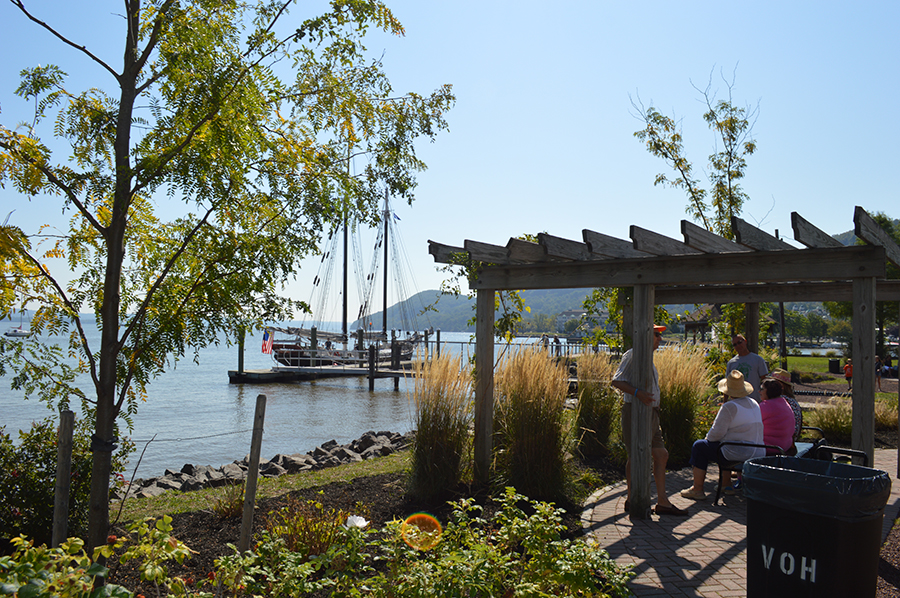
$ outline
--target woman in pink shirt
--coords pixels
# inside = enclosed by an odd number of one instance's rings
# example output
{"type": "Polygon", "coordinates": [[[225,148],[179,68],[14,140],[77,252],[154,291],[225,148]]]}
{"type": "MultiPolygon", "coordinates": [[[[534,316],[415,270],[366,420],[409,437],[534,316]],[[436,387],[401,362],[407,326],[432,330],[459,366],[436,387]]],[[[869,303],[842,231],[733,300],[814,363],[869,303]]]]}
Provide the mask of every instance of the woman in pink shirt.
{"type": "MultiPolygon", "coordinates": [[[[760,390],[760,408],[763,424],[764,444],[781,447],[784,452],[788,452],[793,445],[793,438],[795,427],[795,420],[793,411],[787,401],[781,396],[782,386],[778,381],[769,379],[762,382],[760,390]]],[[[775,454],[774,449],[767,449],[767,454],[775,454]]]]}

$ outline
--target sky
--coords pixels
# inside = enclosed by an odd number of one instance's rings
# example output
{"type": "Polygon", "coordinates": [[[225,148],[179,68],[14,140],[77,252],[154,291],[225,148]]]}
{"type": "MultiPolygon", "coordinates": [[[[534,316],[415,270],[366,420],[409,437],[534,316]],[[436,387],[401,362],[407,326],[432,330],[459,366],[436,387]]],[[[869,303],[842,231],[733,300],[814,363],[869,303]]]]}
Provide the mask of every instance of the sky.
{"type": "MultiPolygon", "coordinates": [[[[581,241],[584,228],[627,240],[632,224],[678,239],[688,200],[682,190],[653,185],[657,173],[672,174],[660,159],[650,155],[634,134],[643,127],[633,104],[651,105],[682,123],[686,155],[706,188],[706,158],[717,149],[715,137],[703,120],[703,89],[724,100],[730,91],[734,104],[759,110],[752,131],[758,150],[749,158],[743,186],[750,198],[741,216],[750,223],[791,242],[790,213],[795,211],[830,235],[852,230],[854,206],[900,218],[896,181],[900,120],[895,117],[900,91],[900,35],[900,2],[670,2],[535,2],[387,0],[388,5],[407,30],[403,38],[374,35],[366,42],[371,51],[384,54],[384,67],[396,91],[426,93],[451,83],[458,102],[447,115],[450,131],[440,133],[433,144],[424,139],[416,149],[429,168],[419,175],[414,205],[395,205],[418,290],[438,288],[445,277],[428,253],[428,239],[459,247],[468,239],[504,246],[510,237],[541,232],[581,241]]],[[[28,106],[13,94],[21,68],[56,62],[72,76],[72,87],[111,87],[110,76],[23,18],[11,3],[0,5],[0,122],[9,127],[25,117],[28,106]]],[[[25,1],[39,15],[114,64],[121,51],[121,1],[25,1]]],[[[8,184],[0,193],[3,214],[16,210],[9,220],[31,234],[45,221],[65,222],[53,204],[39,198],[29,201],[8,184]]],[[[318,259],[307,261],[286,292],[299,299],[307,299],[318,259]]],[[[319,2],[302,2],[291,11],[297,20],[311,16],[319,2]]]]}

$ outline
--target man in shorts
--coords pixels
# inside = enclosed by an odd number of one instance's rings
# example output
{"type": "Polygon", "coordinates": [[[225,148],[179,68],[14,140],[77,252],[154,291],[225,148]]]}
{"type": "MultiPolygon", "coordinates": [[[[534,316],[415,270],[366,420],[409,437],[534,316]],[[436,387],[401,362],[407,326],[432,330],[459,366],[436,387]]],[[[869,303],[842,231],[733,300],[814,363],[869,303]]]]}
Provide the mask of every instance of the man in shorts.
{"type": "MultiPolygon", "coordinates": [[[[664,514],[686,516],[688,511],[677,507],[668,500],[665,484],[665,473],[668,457],[668,452],[664,444],[659,419],[660,391],[658,381],[658,373],[654,364],[652,371],[652,388],[648,390],[638,389],[632,382],[632,367],[633,349],[629,349],[624,355],[613,378],[612,385],[624,394],[624,403],[622,409],[622,436],[629,457],[626,463],[626,474],[627,494],[624,508],[627,513],[629,509],[631,482],[630,453],[631,447],[631,404],[634,398],[651,407],[651,454],[653,465],[653,473],[657,490],[657,504],[654,512],[660,515],[664,514]]],[[[658,348],[665,326],[654,326],[653,351],[658,348]]]]}

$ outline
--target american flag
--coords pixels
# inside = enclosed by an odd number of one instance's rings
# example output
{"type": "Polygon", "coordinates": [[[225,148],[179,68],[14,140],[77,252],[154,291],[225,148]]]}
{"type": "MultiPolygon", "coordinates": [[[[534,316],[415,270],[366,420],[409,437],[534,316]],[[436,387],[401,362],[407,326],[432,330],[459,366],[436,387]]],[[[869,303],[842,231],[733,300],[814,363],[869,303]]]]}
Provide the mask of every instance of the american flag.
{"type": "Polygon", "coordinates": [[[262,353],[267,354],[271,354],[273,349],[274,334],[267,329],[264,334],[262,342],[262,353]]]}

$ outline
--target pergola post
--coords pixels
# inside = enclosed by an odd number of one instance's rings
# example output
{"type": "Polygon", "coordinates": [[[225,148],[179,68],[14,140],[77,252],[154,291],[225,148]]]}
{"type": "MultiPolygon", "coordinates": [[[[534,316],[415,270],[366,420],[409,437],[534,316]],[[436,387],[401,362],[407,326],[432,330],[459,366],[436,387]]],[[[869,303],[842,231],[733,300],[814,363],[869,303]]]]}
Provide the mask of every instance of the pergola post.
{"type": "Polygon", "coordinates": [[[758,353],[759,349],[759,322],[760,310],[759,303],[745,303],[745,337],[747,341],[749,350],[754,353],[758,353]]]}
{"type": "MultiPolygon", "coordinates": [[[[650,483],[652,468],[651,441],[651,408],[637,400],[633,400],[631,410],[631,441],[630,454],[632,489],[630,499],[630,519],[648,519],[650,515],[650,483]]],[[[638,389],[652,390],[653,344],[654,285],[640,285],[634,287],[633,317],[635,322],[632,331],[633,344],[632,371],[633,383],[638,389]]]]}
{"type": "Polygon", "coordinates": [[[853,449],[865,452],[868,456],[870,467],[874,462],[874,377],[875,333],[875,299],[876,279],[872,277],[853,278],[853,321],[852,356],[854,373],[852,391],[852,422],[851,445],[853,449]]]}
{"type": "Polygon", "coordinates": [[[492,445],[491,438],[492,428],[494,374],[493,370],[494,350],[494,323],[495,307],[494,303],[495,291],[491,289],[478,289],[476,297],[476,337],[475,360],[476,372],[474,426],[474,479],[477,484],[485,485],[489,482],[492,445]]]}

